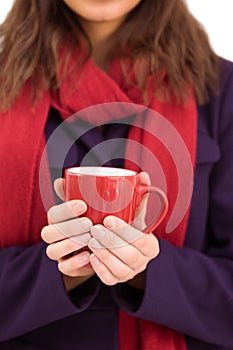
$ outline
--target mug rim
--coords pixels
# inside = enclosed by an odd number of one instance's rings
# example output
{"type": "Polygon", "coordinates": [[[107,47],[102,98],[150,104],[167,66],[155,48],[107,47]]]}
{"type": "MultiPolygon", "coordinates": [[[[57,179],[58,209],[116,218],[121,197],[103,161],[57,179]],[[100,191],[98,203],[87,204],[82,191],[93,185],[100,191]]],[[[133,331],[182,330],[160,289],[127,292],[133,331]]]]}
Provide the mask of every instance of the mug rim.
{"type": "Polygon", "coordinates": [[[137,175],[136,171],[131,170],[123,168],[111,167],[91,166],[75,166],[77,167],[72,167],[65,169],[65,173],[71,175],[75,176],[78,175],[82,175],[100,177],[107,177],[105,176],[112,177],[126,177],[133,176],[137,175]]]}

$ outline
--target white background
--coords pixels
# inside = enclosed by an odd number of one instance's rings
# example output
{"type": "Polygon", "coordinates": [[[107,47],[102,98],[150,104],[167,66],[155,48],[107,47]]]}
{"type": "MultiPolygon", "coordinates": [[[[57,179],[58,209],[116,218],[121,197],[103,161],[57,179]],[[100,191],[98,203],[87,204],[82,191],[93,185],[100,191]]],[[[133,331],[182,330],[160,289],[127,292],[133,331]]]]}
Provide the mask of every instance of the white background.
{"type": "MultiPolygon", "coordinates": [[[[203,24],[209,35],[210,40],[213,47],[218,54],[233,61],[233,40],[232,36],[233,32],[233,25],[232,16],[233,0],[186,0],[188,4],[190,9],[199,21],[203,24]]],[[[13,0],[0,0],[0,22],[3,21],[7,13],[12,6],[13,0]]]]}

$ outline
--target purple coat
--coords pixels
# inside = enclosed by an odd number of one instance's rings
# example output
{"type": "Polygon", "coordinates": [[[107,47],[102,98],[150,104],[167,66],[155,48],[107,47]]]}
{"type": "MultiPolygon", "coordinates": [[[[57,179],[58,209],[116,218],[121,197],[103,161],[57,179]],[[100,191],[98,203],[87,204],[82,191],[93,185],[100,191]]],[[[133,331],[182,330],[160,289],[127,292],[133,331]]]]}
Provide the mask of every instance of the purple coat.
{"type": "MultiPolygon", "coordinates": [[[[101,349],[118,350],[118,306],[134,316],[152,321],[184,333],[188,349],[196,350],[233,349],[233,102],[233,64],[223,60],[223,70],[221,76],[221,86],[218,96],[212,96],[209,103],[198,108],[198,123],[197,154],[193,194],[189,222],[184,247],[176,247],[164,240],[160,240],[161,253],[149,263],[146,272],[146,290],[141,294],[125,284],[109,287],[102,284],[95,276],[68,295],[64,287],[63,281],[55,263],[47,258],[45,251],[46,246],[43,242],[30,247],[11,247],[0,251],[0,349],[21,350],[43,349],[70,350],[76,349],[85,350],[101,349]]],[[[57,118],[52,112],[46,128],[47,137],[54,128],[57,118]]],[[[74,154],[78,150],[73,150],[67,164],[71,167],[73,161],[81,158],[81,154],[74,154]]],[[[111,135],[111,130],[106,137],[123,137],[128,131],[122,126],[116,135],[111,135]]],[[[90,146],[87,136],[82,147],[83,155],[90,146]]],[[[101,136],[94,130],[94,138],[98,141],[101,136]]],[[[118,161],[108,165],[120,166],[122,162],[118,161]]]]}

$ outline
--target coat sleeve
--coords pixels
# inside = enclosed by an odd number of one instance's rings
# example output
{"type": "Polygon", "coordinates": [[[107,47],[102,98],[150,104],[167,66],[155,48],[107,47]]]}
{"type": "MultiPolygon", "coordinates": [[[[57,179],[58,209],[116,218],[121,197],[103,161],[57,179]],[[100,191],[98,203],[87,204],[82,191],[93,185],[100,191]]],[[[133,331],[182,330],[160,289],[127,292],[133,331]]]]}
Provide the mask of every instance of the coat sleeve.
{"type": "Polygon", "coordinates": [[[56,262],[52,261],[46,256],[45,251],[46,245],[42,242],[30,247],[12,247],[4,249],[0,252],[0,326],[0,342],[11,339],[63,318],[79,313],[88,308],[98,294],[99,284],[96,280],[91,279],[83,285],[79,287],[80,289],[74,293],[72,301],[65,289],[61,275],[57,268],[56,262]]]}
{"type": "MultiPolygon", "coordinates": [[[[219,104],[218,131],[217,140],[220,151],[220,157],[213,167],[209,176],[208,187],[208,205],[206,217],[206,226],[203,239],[205,243],[201,249],[194,247],[176,247],[164,240],[160,240],[160,255],[150,262],[146,271],[146,287],[144,293],[140,295],[135,293],[131,288],[125,285],[115,287],[114,292],[117,303],[127,312],[137,317],[149,320],[176,330],[197,341],[218,346],[229,348],[233,348],[233,102],[233,74],[231,69],[219,104]]],[[[201,234],[197,230],[191,233],[197,237],[201,234]]],[[[203,204],[199,201],[199,208],[203,204]]]]}

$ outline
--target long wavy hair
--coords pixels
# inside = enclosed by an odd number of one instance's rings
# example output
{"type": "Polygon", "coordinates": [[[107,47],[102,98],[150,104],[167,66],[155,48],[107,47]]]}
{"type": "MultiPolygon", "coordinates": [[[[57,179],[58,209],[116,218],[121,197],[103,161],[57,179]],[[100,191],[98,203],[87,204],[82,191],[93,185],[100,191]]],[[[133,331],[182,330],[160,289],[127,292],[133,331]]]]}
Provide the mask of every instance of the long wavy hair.
{"type": "MultiPolygon", "coordinates": [[[[115,35],[114,41],[117,52],[111,51],[112,56],[123,58],[130,52],[131,61],[134,66],[141,62],[141,67],[137,76],[138,82],[145,93],[148,70],[152,75],[161,69],[166,71],[167,83],[178,101],[185,100],[187,83],[192,85],[196,99],[200,104],[208,101],[209,92],[216,89],[219,72],[219,59],[212,49],[207,36],[203,27],[190,13],[184,0],[142,0],[138,5],[128,16],[115,35]]],[[[23,85],[30,80],[32,86],[34,100],[44,88],[53,91],[59,88],[60,81],[58,72],[59,68],[59,53],[66,37],[70,40],[65,40],[67,53],[67,60],[83,41],[87,44],[87,54],[86,59],[91,56],[91,44],[80,24],[77,15],[69,9],[62,0],[15,0],[14,4],[5,21],[0,27],[0,93],[1,109],[9,109],[17,97],[23,85]]],[[[158,86],[155,79],[154,92],[162,92],[162,86],[158,86]]]]}

